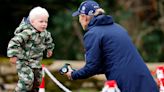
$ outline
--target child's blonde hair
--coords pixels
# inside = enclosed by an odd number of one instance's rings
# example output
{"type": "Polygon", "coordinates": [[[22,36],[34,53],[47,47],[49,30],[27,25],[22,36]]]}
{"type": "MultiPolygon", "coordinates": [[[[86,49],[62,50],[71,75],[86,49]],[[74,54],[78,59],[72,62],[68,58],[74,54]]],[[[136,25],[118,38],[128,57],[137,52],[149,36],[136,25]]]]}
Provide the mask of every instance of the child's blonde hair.
{"type": "Polygon", "coordinates": [[[34,19],[39,15],[44,15],[48,17],[49,17],[49,14],[47,10],[46,9],[39,6],[36,6],[38,7],[34,7],[30,12],[29,15],[29,19],[30,21],[34,19]]]}

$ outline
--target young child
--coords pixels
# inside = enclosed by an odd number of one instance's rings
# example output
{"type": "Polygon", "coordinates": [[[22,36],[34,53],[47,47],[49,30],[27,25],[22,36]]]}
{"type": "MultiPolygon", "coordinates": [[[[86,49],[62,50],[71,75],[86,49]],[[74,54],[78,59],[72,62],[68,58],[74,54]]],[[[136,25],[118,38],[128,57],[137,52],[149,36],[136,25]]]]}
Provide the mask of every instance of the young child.
{"type": "Polygon", "coordinates": [[[20,24],[19,27],[17,27],[14,33],[15,35],[10,41],[8,45],[7,54],[10,59],[9,61],[14,64],[16,64],[19,80],[17,85],[15,89],[15,92],[38,92],[38,91],[42,76],[41,73],[41,66],[40,61],[42,60],[43,56],[43,51],[46,50],[47,52],[47,57],[48,57],[52,56],[54,47],[53,40],[50,33],[46,30],[48,23],[49,14],[47,10],[46,9],[39,6],[37,7],[35,7],[31,10],[27,19],[24,18],[20,24]]]}

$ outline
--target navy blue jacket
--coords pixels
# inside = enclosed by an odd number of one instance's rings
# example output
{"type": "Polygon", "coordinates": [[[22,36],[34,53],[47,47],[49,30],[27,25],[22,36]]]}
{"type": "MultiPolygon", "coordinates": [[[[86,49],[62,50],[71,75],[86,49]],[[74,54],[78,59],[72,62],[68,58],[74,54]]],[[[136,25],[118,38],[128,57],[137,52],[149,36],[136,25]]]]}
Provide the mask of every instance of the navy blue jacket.
{"type": "Polygon", "coordinates": [[[121,92],[159,92],[156,84],[150,72],[136,48],[133,44],[126,30],[121,26],[113,21],[112,17],[107,15],[100,15],[95,17],[93,17],[88,26],[87,31],[84,36],[84,46],[86,50],[85,56],[86,62],[86,63],[84,67],[72,73],[72,77],[74,80],[87,78],[97,74],[105,74],[107,80],[116,80],[119,88],[120,88],[121,92]]]}

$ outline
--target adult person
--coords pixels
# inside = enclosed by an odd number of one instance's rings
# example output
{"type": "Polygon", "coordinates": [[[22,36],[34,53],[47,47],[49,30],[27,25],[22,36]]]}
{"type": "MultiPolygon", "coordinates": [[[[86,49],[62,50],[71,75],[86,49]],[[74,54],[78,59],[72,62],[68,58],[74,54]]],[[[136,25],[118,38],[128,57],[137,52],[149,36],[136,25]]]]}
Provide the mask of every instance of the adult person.
{"type": "Polygon", "coordinates": [[[126,29],[120,25],[114,22],[113,18],[109,15],[105,15],[105,11],[101,8],[97,2],[89,0],[82,2],[77,11],[72,14],[72,16],[79,16],[79,21],[82,27],[86,32],[84,36],[84,46],[86,51],[85,54],[85,58],[86,64],[81,69],[74,71],[72,70],[66,73],[67,77],[72,80],[83,79],[90,77],[97,74],[105,74],[107,80],[114,80],[116,81],[121,92],[159,92],[156,84],[149,70],[136,48],[132,42],[130,37],[126,29]]]}
{"type": "Polygon", "coordinates": [[[47,52],[47,57],[48,57],[52,56],[54,47],[54,43],[52,43],[53,40],[51,36],[51,33],[46,30],[48,23],[49,14],[47,10],[46,9],[39,6],[38,7],[34,7],[30,12],[28,17],[30,18],[28,19],[24,19],[16,29],[14,33],[15,35],[10,41],[8,45],[7,54],[10,59],[9,61],[14,64],[16,64],[18,75],[19,80],[15,89],[15,92],[38,92],[40,83],[41,83],[42,73],[41,65],[40,61],[42,60],[43,56],[43,51],[46,50],[47,52]]]}

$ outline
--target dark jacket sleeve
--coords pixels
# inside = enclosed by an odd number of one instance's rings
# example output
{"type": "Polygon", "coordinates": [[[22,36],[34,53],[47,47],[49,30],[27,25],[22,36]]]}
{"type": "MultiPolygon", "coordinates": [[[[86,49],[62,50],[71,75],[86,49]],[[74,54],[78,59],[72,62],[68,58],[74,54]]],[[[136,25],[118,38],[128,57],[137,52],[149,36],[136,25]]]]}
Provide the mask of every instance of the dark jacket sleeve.
{"type": "Polygon", "coordinates": [[[90,77],[96,74],[98,74],[99,71],[101,67],[100,68],[101,64],[100,62],[101,60],[101,40],[98,34],[93,32],[87,32],[85,36],[84,37],[84,44],[86,51],[85,55],[85,59],[86,63],[84,67],[78,70],[73,72],[72,75],[72,79],[74,80],[78,79],[82,79],[90,77]]]}

